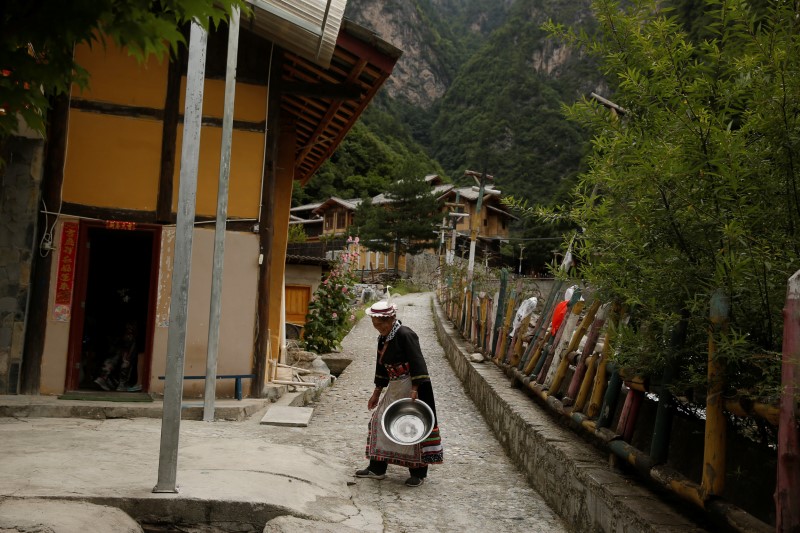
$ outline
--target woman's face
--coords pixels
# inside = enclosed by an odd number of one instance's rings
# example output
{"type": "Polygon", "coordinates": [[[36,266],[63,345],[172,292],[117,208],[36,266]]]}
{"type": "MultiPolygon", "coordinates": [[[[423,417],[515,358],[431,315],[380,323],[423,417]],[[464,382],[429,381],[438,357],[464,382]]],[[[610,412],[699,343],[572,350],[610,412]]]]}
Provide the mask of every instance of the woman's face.
{"type": "Polygon", "coordinates": [[[381,336],[386,336],[390,332],[394,322],[396,318],[392,317],[371,317],[372,323],[375,328],[381,336]]]}

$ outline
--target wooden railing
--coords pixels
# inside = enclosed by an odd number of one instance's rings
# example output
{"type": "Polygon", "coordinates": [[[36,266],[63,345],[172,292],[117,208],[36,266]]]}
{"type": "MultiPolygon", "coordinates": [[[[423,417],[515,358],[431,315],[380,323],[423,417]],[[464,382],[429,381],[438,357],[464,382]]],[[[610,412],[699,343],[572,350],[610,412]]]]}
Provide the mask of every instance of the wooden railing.
{"type": "MultiPolygon", "coordinates": [[[[605,449],[615,461],[627,463],[642,475],[706,512],[710,518],[736,531],[800,531],[800,429],[798,411],[800,386],[800,271],[790,280],[784,315],[784,343],[781,406],[723,396],[723,360],[718,356],[713,334],[709,338],[708,361],[708,392],[701,408],[705,431],[702,454],[702,475],[699,483],[667,464],[670,457],[670,437],[675,405],[681,401],[670,393],[669,386],[674,370],[669,368],[660,376],[639,376],[617,367],[612,360],[614,324],[625,319],[619,305],[597,300],[587,304],[577,289],[567,303],[566,315],[557,331],[551,331],[552,316],[564,293],[561,282],[556,282],[547,299],[535,312],[523,317],[514,335],[510,335],[512,322],[526,297],[519,284],[511,288],[505,270],[494,295],[457,282],[441,282],[437,295],[446,314],[463,336],[488,359],[505,371],[514,384],[522,387],[539,403],[566,419],[571,427],[605,449]],[[777,473],[774,525],[769,525],[746,510],[725,500],[726,458],[728,444],[727,423],[731,416],[747,418],[778,427],[777,473]],[[641,424],[642,405],[645,400],[658,402],[647,452],[632,445],[634,433],[641,424]]],[[[728,327],[728,304],[724,293],[718,290],[711,299],[710,329],[720,331],[728,327]]],[[[676,331],[674,343],[680,343],[680,331],[676,331]]]]}

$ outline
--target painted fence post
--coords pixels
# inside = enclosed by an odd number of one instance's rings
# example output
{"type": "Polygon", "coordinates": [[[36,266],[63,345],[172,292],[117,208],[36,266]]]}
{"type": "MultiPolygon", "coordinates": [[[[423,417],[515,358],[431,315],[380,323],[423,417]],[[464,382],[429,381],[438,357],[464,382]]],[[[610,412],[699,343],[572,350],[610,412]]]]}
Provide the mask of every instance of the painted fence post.
{"type": "Polygon", "coordinates": [[[498,364],[503,360],[508,340],[508,331],[515,312],[516,290],[513,288],[507,302],[506,311],[502,321],[502,326],[498,334],[499,336],[499,340],[494,358],[495,363],[498,364]]]}
{"type": "MultiPolygon", "coordinates": [[[[545,383],[551,394],[557,394],[567,373],[569,365],[569,354],[576,350],[579,346],[581,340],[589,328],[590,324],[594,323],[595,316],[601,305],[599,300],[595,300],[589,308],[578,326],[573,333],[569,343],[562,352],[560,361],[553,374],[551,383],[545,383]]],[[[580,314],[579,306],[580,302],[573,309],[573,313],[580,314]]]]}
{"type": "Polygon", "coordinates": [[[605,303],[598,311],[593,322],[584,347],[579,357],[576,368],[566,393],[562,401],[564,406],[569,406],[573,405],[587,370],[587,362],[594,352],[602,328],[605,323],[610,305],[605,303]]]}
{"type": "MultiPolygon", "coordinates": [[[[669,388],[676,371],[677,362],[675,356],[670,360],[662,373],[660,388],[658,392],[658,404],[652,436],[650,455],[655,464],[665,463],[668,455],[674,408],[674,398],[669,388]]],[[[681,314],[681,319],[673,332],[670,342],[673,351],[678,352],[684,345],[686,338],[688,326],[688,312],[684,311],[681,314]]]]}
{"type": "MultiPolygon", "coordinates": [[[[588,406],[585,413],[589,418],[593,418],[597,417],[600,411],[601,403],[601,398],[603,398],[607,384],[607,366],[609,362],[612,348],[614,327],[607,333],[601,356],[597,364],[592,386],[592,390],[588,406]]],[[[621,306],[616,302],[612,308],[612,326],[616,326],[621,321],[621,306]]]]}
{"type": "Polygon", "coordinates": [[[701,486],[702,499],[707,500],[710,496],[721,495],[725,485],[726,439],[727,428],[725,415],[723,411],[724,369],[724,363],[717,355],[717,344],[714,336],[727,330],[730,306],[729,299],[722,289],[717,289],[711,296],[710,312],[711,330],[709,335],[708,358],[708,388],[706,404],[706,416],[704,454],[704,461],[701,486]]]}
{"type": "Polygon", "coordinates": [[[776,532],[800,532],[800,424],[800,415],[798,406],[800,395],[800,270],[789,279],[785,306],[783,312],[784,324],[782,371],[782,390],[780,404],[780,417],[778,431],[778,461],[776,491],[774,496],[776,507],[776,532]]]}
{"type": "Polygon", "coordinates": [[[607,367],[611,374],[607,384],[596,427],[601,428],[607,428],[610,426],[616,410],[617,404],[621,390],[622,381],[620,375],[619,370],[615,364],[609,363],[607,367]]]}
{"type": "Polygon", "coordinates": [[[507,269],[502,269],[496,307],[496,313],[493,326],[493,333],[490,354],[495,357],[497,351],[499,336],[499,331],[502,325],[503,313],[507,289],[508,273],[507,269]]]}

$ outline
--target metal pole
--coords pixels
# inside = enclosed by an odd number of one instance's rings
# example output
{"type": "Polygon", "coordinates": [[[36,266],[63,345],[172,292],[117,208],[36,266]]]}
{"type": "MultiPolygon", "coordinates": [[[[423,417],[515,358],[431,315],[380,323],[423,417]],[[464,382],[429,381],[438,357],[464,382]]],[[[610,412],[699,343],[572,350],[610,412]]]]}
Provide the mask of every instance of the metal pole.
{"type": "Polygon", "coordinates": [[[240,13],[238,8],[234,7],[228,25],[229,29],[223,118],[217,206],[211,292],[204,402],[203,420],[209,422],[214,420],[220,320],[221,310],[221,299],[223,283],[223,270],[227,213],[234,108],[240,13]]]}
{"type": "MultiPolygon", "coordinates": [[[[448,253],[448,257],[447,264],[450,265],[454,264],[455,253],[457,238],[457,232],[458,218],[454,216],[452,223],[453,225],[450,249],[448,253]]],[[[456,191],[456,198],[455,203],[458,204],[460,203],[460,191],[456,191]]]]}
{"type": "Polygon", "coordinates": [[[521,246],[520,249],[519,268],[519,274],[521,277],[522,273],[523,252],[526,246],[521,246]]]}
{"type": "Polygon", "coordinates": [[[180,428],[189,286],[193,230],[194,225],[201,126],[207,33],[199,24],[193,22],[191,27],[181,162],[170,308],[161,438],[159,457],[158,481],[152,492],[177,492],[176,477],[179,434],[180,428]]]}
{"type": "Polygon", "coordinates": [[[477,200],[475,216],[471,221],[470,242],[470,247],[467,278],[468,283],[472,282],[473,276],[476,241],[481,221],[480,215],[483,196],[484,194],[486,179],[487,177],[485,169],[480,177],[479,188],[479,192],[477,200]]]}

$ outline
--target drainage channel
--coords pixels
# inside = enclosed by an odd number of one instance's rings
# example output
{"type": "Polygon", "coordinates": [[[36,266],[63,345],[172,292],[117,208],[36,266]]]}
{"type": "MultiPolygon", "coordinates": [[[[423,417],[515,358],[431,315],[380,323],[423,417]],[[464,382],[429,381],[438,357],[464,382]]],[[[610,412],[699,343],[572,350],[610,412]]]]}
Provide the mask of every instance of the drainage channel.
{"type": "Polygon", "coordinates": [[[279,516],[289,514],[285,508],[267,503],[219,501],[188,499],[175,500],[147,498],[124,498],[120,499],[98,498],[89,503],[119,508],[138,523],[145,533],[227,533],[262,532],[267,522],[279,516]]]}

